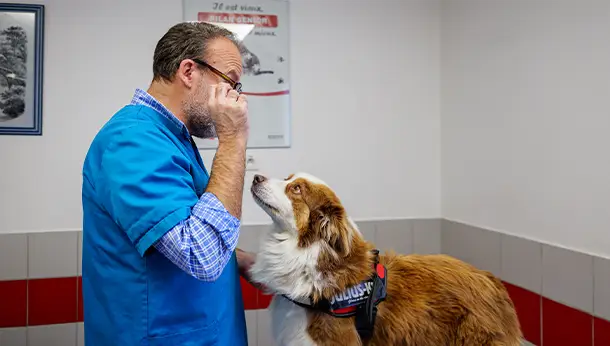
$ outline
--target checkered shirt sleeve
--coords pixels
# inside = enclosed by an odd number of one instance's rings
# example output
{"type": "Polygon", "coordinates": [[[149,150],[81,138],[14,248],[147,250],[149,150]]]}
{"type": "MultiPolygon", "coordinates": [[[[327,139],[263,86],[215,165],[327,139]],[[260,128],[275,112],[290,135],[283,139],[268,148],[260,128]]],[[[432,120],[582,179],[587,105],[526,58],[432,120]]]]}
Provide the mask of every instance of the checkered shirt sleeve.
{"type": "Polygon", "coordinates": [[[227,211],[215,195],[206,192],[201,197],[197,204],[193,207],[191,215],[188,219],[182,221],[168,232],[154,245],[157,250],[185,272],[202,281],[215,281],[222,273],[224,268],[230,259],[237,245],[239,235],[240,221],[227,211]]]}

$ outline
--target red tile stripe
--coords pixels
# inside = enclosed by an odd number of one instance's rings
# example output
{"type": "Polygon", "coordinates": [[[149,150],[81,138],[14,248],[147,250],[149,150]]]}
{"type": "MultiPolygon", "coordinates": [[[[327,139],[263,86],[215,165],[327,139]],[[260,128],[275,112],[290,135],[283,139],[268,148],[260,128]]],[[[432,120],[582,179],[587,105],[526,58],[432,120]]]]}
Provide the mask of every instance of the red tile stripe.
{"type": "Polygon", "coordinates": [[[610,345],[610,322],[599,318],[595,317],[593,322],[594,326],[594,345],[598,346],[601,345],[610,345]]]}
{"type": "Polygon", "coordinates": [[[34,279],[27,281],[28,293],[28,307],[27,311],[28,315],[28,325],[32,326],[65,323],[72,323],[77,322],[77,277],[66,277],[62,278],[34,279]]]}
{"type": "MultiPolygon", "coordinates": [[[[4,281],[0,281],[0,328],[32,326],[82,322],[83,318],[82,277],[73,277],[4,281]]],[[[267,295],[250,284],[242,278],[241,285],[245,310],[267,309],[271,301],[272,296],[267,295]]]]}
{"type": "Polygon", "coordinates": [[[610,345],[610,322],[594,317],[590,314],[552,300],[518,286],[504,282],[516,309],[525,339],[536,345],[555,346],[592,346],[595,339],[595,346],[604,345],[610,345]]]}
{"type": "Polygon", "coordinates": [[[0,281],[0,327],[16,327],[25,326],[27,321],[27,283],[24,279],[19,281],[0,281]]]}
{"type": "MultiPolygon", "coordinates": [[[[0,328],[82,322],[83,320],[81,277],[0,281],[0,328]]],[[[505,282],[509,294],[515,305],[525,338],[536,345],[556,346],[571,345],[587,346],[598,345],[610,345],[610,321],[594,317],[592,315],[548,299],[518,286],[505,282]]],[[[267,309],[273,296],[265,294],[242,279],[241,284],[245,310],[267,309]]]]}
{"type": "Polygon", "coordinates": [[[506,288],[515,306],[524,338],[535,345],[541,345],[541,296],[537,294],[506,282],[504,282],[506,288]]]}
{"type": "Polygon", "coordinates": [[[543,318],[542,337],[546,345],[579,345],[588,346],[593,345],[593,316],[543,297],[542,300],[543,318]]]}
{"type": "Polygon", "coordinates": [[[82,278],[83,277],[79,276],[77,282],[77,295],[78,293],[77,302],[77,320],[80,322],[84,320],[83,315],[83,305],[82,284],[82,278]]]}

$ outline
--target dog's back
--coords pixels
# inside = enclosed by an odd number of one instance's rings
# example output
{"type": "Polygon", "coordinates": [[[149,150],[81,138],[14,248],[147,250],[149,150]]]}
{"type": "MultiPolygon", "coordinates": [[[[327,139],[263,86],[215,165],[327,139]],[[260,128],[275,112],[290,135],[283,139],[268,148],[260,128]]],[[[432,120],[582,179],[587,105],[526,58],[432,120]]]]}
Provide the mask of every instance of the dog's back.
{"type": "Polygon", "coordinates": [[[375,335],[369,345],[414,345],[423,346],[431,345],[518,346],[521,341],[521,331],[514,307],[502,282],[489,272],[483,271],[461,261],[446,255],[404,255],[386,254],[379,259],[387,268],[388,285],[386,302],[380,303],[375,335]]]}

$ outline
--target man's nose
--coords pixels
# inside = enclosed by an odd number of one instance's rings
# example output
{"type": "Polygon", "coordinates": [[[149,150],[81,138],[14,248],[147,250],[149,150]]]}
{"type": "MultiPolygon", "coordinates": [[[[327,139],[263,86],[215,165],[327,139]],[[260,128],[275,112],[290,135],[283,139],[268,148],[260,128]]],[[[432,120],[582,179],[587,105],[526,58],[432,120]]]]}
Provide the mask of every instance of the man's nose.
{"type": "Polygon", "coordinates": [[[259,184],[267,180],[264,176],[257,174],[255,176],[254,174],[253,183],[255,184],[259,184]]]}

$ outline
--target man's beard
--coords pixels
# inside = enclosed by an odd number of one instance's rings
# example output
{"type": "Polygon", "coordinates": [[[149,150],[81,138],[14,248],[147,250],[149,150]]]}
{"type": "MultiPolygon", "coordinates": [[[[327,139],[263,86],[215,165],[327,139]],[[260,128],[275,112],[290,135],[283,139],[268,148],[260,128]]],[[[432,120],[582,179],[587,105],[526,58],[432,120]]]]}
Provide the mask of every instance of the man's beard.
{"type": "Polygon", "coordinates": [[[207,139],[216,138],[217,134],[216,133],[215,127],[208,110],[206,109],[201,109],[196,112],[187,112],[187,127],[192,136],[199,138],[207,139]]]}
{"type": "Polygon", "coordinates": [[[198,86],[198,92],[194,95],[189,95],[184,103],[184,108],[187,122],[186,125],[191,135],[195,137],[209,139],[217,137],[215,126],[210,114],[206,106],[208,95],[206,93],[205,85],[202,81],[202,84],[198,86]]]}

